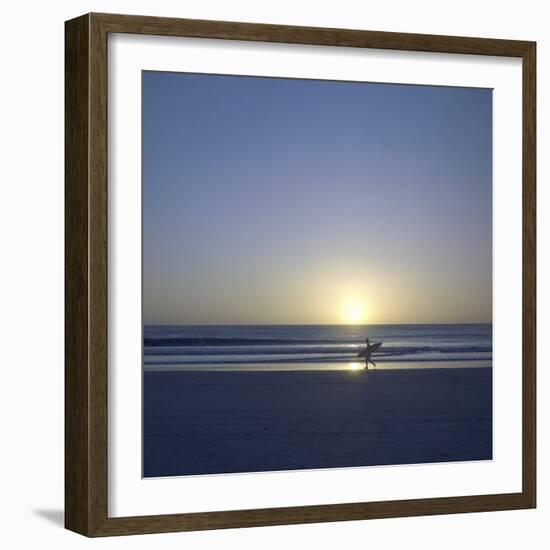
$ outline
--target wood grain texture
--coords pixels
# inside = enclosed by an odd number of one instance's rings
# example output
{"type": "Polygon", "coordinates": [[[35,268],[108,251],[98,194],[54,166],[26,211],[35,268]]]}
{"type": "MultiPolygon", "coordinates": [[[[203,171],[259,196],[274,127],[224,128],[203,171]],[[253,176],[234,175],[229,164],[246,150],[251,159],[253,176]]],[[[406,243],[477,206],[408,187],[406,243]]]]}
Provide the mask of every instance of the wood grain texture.
{"type": "Polygon", "coordinates": [[[535,43],[521,41],[316,28],[103,14],[89,14],[66,22],[66,177],[66,209],[65,213],[66,253],[65,463],[66,527],[87,536],[102,536],[382,518],[531,508],[536,505],[536,214],[536,79],[535,43]],[[107,38],[109,32],[387,49],[518,57],[523,61],[523,428],[523,487],[521,493],[328,505],[114,518],[108,516],[108,386],[108,227],[107,156],[107,38]]]}
{"type": "Polygon", "coordinates": [[[326,28],[216,21],[107,14],[92,14],[93,19],[108,32],[194,37],[237,40],[351,47],[451,53],[473,54],[520,57],[528,50],[530,42],[510,40],[435,35],[326,28]]]}
{"type": "Polygon", "coordinates": [[[89,175],[89,223],[91,228],[89,242],[89,295],[90,299],[89,318],[90,341],[89,348],[90,359],[89,372],[90,387],[89,398],[90,449],[91,509],[90,521],[92,532],[96,532],[106,521],[108,508],[108,342],[108,185],[107,162],[107,34],[99,27],[90,16],[90,27],[89,40],[90,46],[89,69],[90,74],[89,101],[90,122],[89,127],[90,142],[89,175]]]}
{"type": "Polygon", "coordinates": [[[90,389],[88,377],[89,364],[88,355],[88,311],[89,307],[88,290],[88,261],[89,227],[87,218],[88,204],[89,115],[88,110],[89,62],[89,18],[84,16],[65,24],[65,110],[66,114],[65,131],[65,524],[67,528],[85,534],[90,533],[89,522],[91,485],[89,476],[90,460],[89,452],[88,397],[90,389]]]}
{"type": "Polygon", "coordinates": [[[522,361],[523,437],[523,491],[532,507],[536,507],[536,46],[533,42],[524,54],[522,63],[523,77],[523,87],[522,186],[522,217],[523,221],[522,252],[523,314],[522,325],[523,357],[522,361]]]}

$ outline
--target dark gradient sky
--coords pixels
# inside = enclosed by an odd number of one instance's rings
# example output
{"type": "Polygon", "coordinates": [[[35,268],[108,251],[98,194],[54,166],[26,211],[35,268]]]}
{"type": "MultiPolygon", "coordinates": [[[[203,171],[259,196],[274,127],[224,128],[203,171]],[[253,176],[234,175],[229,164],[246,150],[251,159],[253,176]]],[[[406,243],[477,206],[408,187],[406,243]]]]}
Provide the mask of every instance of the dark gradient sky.
{"type": "Polygon", "coordinates": [[[153,324],[345,323],[351,321],[378,323],[467,322],[492,321],[492,90],[152,72],[143,72],[143,272],[144,323],[153,324]]]}

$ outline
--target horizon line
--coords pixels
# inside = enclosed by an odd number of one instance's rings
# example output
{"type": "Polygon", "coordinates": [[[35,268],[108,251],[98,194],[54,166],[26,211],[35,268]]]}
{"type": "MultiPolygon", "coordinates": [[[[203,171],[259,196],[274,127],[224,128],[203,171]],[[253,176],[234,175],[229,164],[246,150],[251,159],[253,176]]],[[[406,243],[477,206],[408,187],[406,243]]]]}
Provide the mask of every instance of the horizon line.
{"type": "Polygon", "coordinates": [[[492,320],[488,321],[451,322],[434,322],[412,323],[236,323],[234,324],[220,323],[143,323],[143,326],[205,326],[228,327],[244,326],[248,327],[253,326],[349,326],[363,327],[370,326],[405,326],[428,325],[470,325],[493,324],[492,320]]]}

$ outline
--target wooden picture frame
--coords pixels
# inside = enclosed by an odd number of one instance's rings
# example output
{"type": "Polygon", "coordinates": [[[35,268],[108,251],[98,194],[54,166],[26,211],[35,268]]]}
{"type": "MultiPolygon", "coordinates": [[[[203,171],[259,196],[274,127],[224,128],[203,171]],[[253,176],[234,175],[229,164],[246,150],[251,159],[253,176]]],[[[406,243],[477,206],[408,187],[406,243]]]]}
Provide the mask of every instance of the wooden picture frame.
{"type": "Polygon", "coordinates": [[[65,30],[66,50],[65,70],[66,86],[65,111],[66,118],[65,215],[66,257],[65,462],[65,528],[87,536],[103,536],[383,518],[530,508],[536,505],[536,194],[536,47],[535,42],[366,31],[102,14],[88,14],[66,22],[65,30]],[[107,226],[107,37],[109,33],[122,33],[300,44],[516,57],[522,59],[523,75],[523,206],[523,359],[522,370],[523,390],[522,491],[517,493],[309,506],[130,517],[108,517],[107,307],[108,303],[107,226]]]}

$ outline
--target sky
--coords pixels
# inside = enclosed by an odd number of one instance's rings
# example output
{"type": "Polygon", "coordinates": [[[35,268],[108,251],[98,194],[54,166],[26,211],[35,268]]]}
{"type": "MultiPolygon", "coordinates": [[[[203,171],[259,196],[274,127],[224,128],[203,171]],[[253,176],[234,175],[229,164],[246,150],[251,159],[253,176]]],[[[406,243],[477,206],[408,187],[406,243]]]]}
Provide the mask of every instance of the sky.
{"type": "Polygon", "coordinates": [[[143,142],[143,320],[145,324],[250,324],[447,323],[490,322],[492,318],[492,90],[480,89],[158,72],[144,71],[142,84],[143,142]]]}

